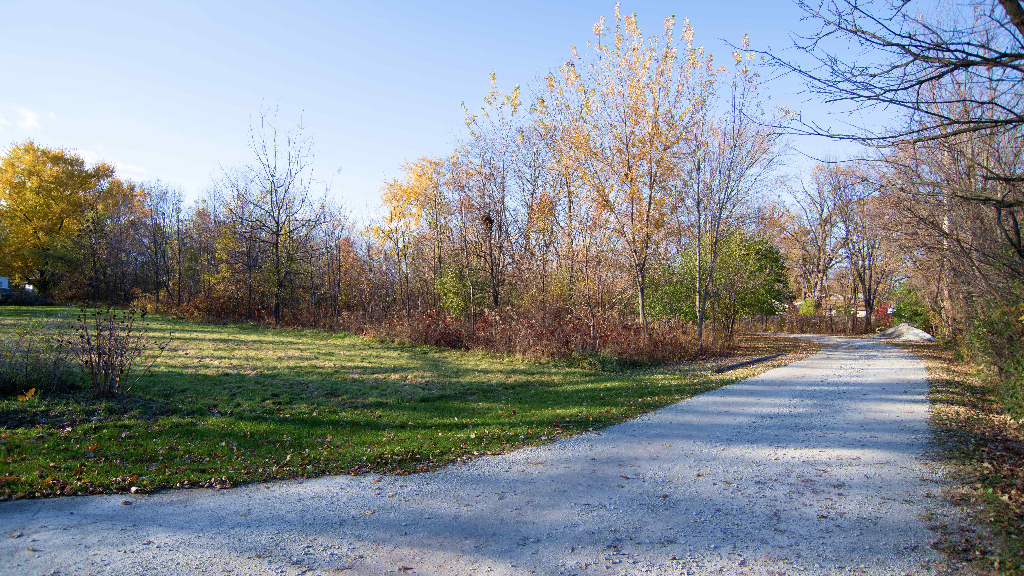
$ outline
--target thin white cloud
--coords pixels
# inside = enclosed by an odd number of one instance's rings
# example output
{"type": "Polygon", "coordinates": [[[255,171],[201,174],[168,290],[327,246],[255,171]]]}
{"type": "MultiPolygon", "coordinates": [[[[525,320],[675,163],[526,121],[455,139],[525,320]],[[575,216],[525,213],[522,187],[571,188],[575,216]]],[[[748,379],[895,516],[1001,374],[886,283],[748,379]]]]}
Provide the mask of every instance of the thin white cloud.
{"type": "Polygon", "coordinates": [[[4,114],[0,114],[0,126],[6,125],[8,122],[4,116],[2,115],[4,114]]]}
{"type": "Polygon", "coordinates": [[[95,164],[101,161],[99,155],[91,151],[85,150],[74,150],[74,152],[82,158],[86,163],[90,165],[95,164]]]}
{"type": "Polygon", "coordinates": [[[49,111],[48,116],[50,119],[54,120],[56,119],[56,115],[54,112],[50,112],[49,111]]]}
{"type": "Polygon", "coordinates": [[[145,168],[125,163],[113,162],[119,177],[139,181],[149,179],[149,172],[145,168]]]}
{"type": "Polygon", "coordinates": [[[25,108],[17,108],[16,111],[22,119],[17,121],[17,125],[22,129],[28,132],[37,129],[41,127],[38,121],[39,115],[32,111],[25,108]]]}
{"type": "Polygon", "coordinates": [[[114,166],[117,177],[138,181],[148,180],[151,176],[146,168],[126,163],[119,162],[103,158],[97,153],[87,150],[74,150],[88,165],[93,165],[100,162],[106,162],[114,166]]]}

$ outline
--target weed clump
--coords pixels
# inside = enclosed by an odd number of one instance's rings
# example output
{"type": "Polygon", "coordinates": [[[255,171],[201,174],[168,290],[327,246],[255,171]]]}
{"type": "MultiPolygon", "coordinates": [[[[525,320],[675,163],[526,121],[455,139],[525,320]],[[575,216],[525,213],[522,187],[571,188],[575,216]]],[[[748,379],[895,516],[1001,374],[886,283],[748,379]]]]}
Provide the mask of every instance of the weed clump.
{"type": "Polygon", "coordinates": [[[62,318],[40,318],[27,321],[11,332],[0,335],[0,397],[20,395],[27,399],[42,393],[65,392],[78,386],[79,375],[71,348],[67,342],[67,336],[72,332],[71,323],[62,318]],[[29,390],[36,390],[32,395],[29,390]]]}

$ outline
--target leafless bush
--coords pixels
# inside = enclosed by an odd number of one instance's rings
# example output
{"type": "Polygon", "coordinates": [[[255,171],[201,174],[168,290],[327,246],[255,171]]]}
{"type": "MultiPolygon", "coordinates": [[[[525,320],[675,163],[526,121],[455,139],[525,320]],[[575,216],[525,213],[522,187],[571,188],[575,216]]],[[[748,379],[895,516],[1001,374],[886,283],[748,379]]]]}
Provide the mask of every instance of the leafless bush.
{"type": "Polygon", "coordinates": [[[148,372],[166,346],[166,342],[156,344],[156,351],[148,358],[149,364],[133,381],[128,382],[136,362],[143,358],[149,348],[154,344],[145,334],[145,325],[139,326],[137,322],[143,315],[134,309],[122,310],[111,309],[90,311],[83,307],[76,325],[72,348],[79,363],[84,369],[97,396],[111,396],[129,392],[133,385],[148,372]]]}
{"type": "MultiPolygon", "coordinates": [[[[361,332],[367,335],[407,342],[452,348],[484,350],[501,354],[512,354],[540,359],[590,359],[602,364],[644,364],[686,360],[697,356],[696,340],[690,326],[683,322],[651,321],[646,334],[635,321],[612,314],[590,317],[555,308],[527,314],[519,314],[512,310],[483,313],[472,323],[437,312],[424,313],[366,324],[361,332]]],[[[725,350],[710,350],[705,347],[705,353],[723,352],[725,350]]]]}

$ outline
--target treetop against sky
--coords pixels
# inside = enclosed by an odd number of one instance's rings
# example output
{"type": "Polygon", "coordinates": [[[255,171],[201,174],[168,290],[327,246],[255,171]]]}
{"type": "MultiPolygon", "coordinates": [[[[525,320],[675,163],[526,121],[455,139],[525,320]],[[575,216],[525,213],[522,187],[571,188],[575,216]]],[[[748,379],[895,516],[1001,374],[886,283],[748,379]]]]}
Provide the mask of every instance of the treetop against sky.
{"type": "MultiPolygon", "coordinates": [[[[403,162],[427,155],[447,155],[457,139],[465,135],[461,102],[474,109],[489,91],[489,73],[494,70],[501,86],[527,85],[571,58],[570,46],[585,48],[595,21],[614,12],[613,2],[287,2],[39,2],[15,0],[0,4],[0,74],[5,80],[0,100],[0,148],[31,138],[41,145],[75,150],[89,162],[112,162],[122,177],[143,181],[159,179],[182,188],[187,198],[198,198],[222,169],[249,159],[247,132],[263,111],[278,109],[280,125],[304,124],[313,135],[317,177],[330,187],[333,196],[359,213],[375,210],[383,182],[400,174],[403,162]]],[[[664,17],[689,18],[695,30],[695,44],[702,45],[722,64],[729,64],[730,45],[750,33],[754,48],[782,49],[790,45],[789,33],[800,28],[799,10],[793,3],[741,0],[728,5],[661,1],[625,2],[620,10],[636,13],[645,36],[661,32],[664,17]]],[[[768,82],[771,104],[821,112],[793,78],[768,82]]],[[[829,144],[815,141],[803,146],[805,153],[821,156],[829,144]]]]}

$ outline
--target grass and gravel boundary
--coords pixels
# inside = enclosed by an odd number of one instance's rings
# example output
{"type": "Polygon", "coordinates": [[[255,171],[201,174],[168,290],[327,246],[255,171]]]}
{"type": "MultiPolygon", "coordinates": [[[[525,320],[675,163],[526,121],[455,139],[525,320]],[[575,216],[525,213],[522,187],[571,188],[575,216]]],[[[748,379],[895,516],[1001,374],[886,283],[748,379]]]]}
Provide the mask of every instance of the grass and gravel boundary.
{"type": "MultiPolygon", "coordinates": [[[[813,343],[781,337],[747,338],[737,350],[737,358],[786,353],[770,362],[716,376],[713,361],[633,368],[606,369],[385,342],[341,333],[203,324],[151,317],[150,329],[155,335],[170,334],[166,352],[129,395],[97,400],[84,391],[36,396],[22,402],[14,397],[0,398],[0,500],[197,487],[225,488],[246,483],[337,474],[406,474],[432,470],[455,461],[551,442],[555,439],[609,426],[810,355],[818,348],[813,343]]],[[[30,317],[55,311],[6,309],[0,320],[0,332],[22,326],[30,317]]]]}
{"type": "Polygon", "coordinates": [[[929,374],[931,419],[934,431],[936,461],[949,471],[950,484],[944,496],[966,514],[960,519],[945,519],[932,526],[940,537],[935,547],[956,560],[967,563],[979,574],[1024,575],[1024,423],[1007,415],[1001,408],[999,388],[973,363],[957,359],[954,351],[937,344],[916,344],[902,343],[902,347],[911,351],[926,362],[929,374]]]}

